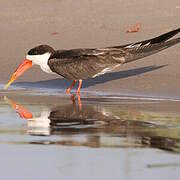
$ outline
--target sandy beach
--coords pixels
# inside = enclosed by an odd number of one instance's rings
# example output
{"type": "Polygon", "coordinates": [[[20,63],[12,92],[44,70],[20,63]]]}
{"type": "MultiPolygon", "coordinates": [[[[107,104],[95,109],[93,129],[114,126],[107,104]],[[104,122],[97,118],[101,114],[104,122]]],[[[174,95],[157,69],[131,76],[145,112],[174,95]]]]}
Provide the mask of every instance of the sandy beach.
{"type": "MultiPolygon", "coordinates": [[[[179,1],[175,0],[169,4],[169,1],[165,1],[161,0],[157,1],[132,1],[128,0],[124,1],[120,0],[109,1],[99,0],[100,1],[91,0],[75,1],[71,0],[33,1],[16,1],[1,1],[0,13],[1,29],[0,37],[1,39],[0,47],[1,51],[1,63],[0,80],[2,84],[9,80],[10,76],[24,57],[27,51],[33,47],[40,44],[48,44],[57,49],[66,49],[86,47],[102,47],[118,45],[148,39],[159,35],[168,31],[179,27],[180,7],[179,1]],[[128,28],[139,21],[142,25],[140,32],[129,34],[125,33],[128,28]]],[[[83,91],[105,92],[115,94],[135,94],[149,96],[157,96],[180,97],[180,85],[179,81],[180,75],[180,63],[179,59],[180,53],[179,48],[179,44],[164,51],[146,58],[121,66],[116,73],[112,73],[93,79],[85,81],[83,87],[83,91]]],[[[37,67],[34,67],[15,82],[37,82],[41,81],[41,86],[49,84],[49,88],[52,88],[59,83],[59,88],[65,88],[63,84],[67,85],[66,81],[62,80],[60,76],[50,75],[43,72],[37,67]]]]}

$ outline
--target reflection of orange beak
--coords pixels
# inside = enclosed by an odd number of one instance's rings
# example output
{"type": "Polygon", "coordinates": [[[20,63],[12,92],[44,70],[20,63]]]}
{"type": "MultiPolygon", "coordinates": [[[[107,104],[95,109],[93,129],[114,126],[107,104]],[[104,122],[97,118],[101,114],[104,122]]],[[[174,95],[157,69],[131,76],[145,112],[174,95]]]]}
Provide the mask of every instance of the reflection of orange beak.
{"type": "Polygon", "coordinates": [[[13,109],[17,112],[22,119],[29,119],[33,118],[33,116],[31,112],[23,106],[21,105],[15,104],[17,103],[9,99],[5,96],[4,98],[5,102],[6,100],[8,104],[9,103],[13,109]]]}
{"type": "Polygon", "coordinates": [[[4,89],[7,89],[10,84],[14,82],[14,80],[15,80],[20,76],[28,69],[31,67],[32,67],[32,61],[27,59],[25,59],[19,66],[16,71],[15,71],[11,77],[10,81],[5,85],[4,89]]]}

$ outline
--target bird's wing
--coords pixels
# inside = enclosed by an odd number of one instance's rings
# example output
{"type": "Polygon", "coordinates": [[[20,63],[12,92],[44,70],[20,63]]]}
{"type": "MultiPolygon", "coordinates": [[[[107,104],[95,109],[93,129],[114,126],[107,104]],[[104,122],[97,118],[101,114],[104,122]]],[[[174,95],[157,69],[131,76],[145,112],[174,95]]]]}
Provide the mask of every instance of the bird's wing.
{"type": "Polygon", "coordinates": [[[110,48],[105,48],[103,49],[76,49],[70,50],[58,51],[49,59],[48,64],[52,71],[68,79],[76,80],[81,79],[85,79],[95,77],[105,73],[112,70],[117,67],[124,62],[124,54],[126,52],[120,49],[110,48]]]}
{"type": "Polygon", "coordinates": [[[129,48],[138,47],[136,48],[141,47],[146,47],[150,45],[158,44],[166,41],[174,36],[180,32],[180,28],[173,30],[169,32],[163,34],[154,38],[153,38],[146,40],[134,43],[124,44],[126,45],[115,46],[112,48],[125,48],[125,49],[129,48]]]}
{"type": "Polygon", "coordinates": [[[177,29],[161,35],[157,37],[139,42],[118,46],[112,47],[119,49],[117,48],[123,49],[126,53],[124,59],[125,57],[125,63],[126,63],[137,60],[138,59],[151,55],[163,50],[180,42],[180,38],[177,38],[169,40],[171,38],[180,32],[180,28],[177,29]]]}
{"type": "Polygon", "coordinates": [[[53,72],[55,72],[68,79],[76,80],[81,79],[86,79],[90,77],[95,77],[105,73],[112,70],[120,65],[120,64],[130,62],[150,55],[156,53],[173,45],[180,42],[180,38],[172,39],[173,40],[168,40],[180,32],[180,28],[177,29],[151,39],[135,43],[132,43],[124,45],[104,48],[88,49],[78,49],[66,50],[56,51],[51,57],[48,62],[48,64],[53,72]]]}

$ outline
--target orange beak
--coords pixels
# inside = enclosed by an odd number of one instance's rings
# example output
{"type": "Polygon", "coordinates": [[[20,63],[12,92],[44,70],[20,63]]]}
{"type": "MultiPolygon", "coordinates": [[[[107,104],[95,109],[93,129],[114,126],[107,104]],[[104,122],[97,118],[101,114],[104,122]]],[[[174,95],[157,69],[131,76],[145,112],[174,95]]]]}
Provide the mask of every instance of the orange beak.
{"type": "Polygon", "coordinates": [[[27,70],[32,67],[32,61],[27,59],[25,59],[19,66],[16,71],[15,71],[11,77],[10,81],[4,86],[4,89],[7,89],[10,85],[11,84],[20,76],[27,70]]]}

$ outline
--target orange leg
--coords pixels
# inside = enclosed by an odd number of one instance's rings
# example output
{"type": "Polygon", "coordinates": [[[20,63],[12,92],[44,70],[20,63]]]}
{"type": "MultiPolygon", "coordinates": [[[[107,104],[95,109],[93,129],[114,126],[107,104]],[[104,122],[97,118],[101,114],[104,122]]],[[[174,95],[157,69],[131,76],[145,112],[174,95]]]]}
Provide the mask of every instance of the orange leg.
{"type": "Polygon", "coordinates": [[[80,110],[82,110],[82,104],[80,94],[76,94],[78,95],[78,105],[80,110]]]}
{"type": "Polygon", "coordinates": [[[76,94],[80,94],[80,90],[82,86],[82,79],[80,79],[79,82],[79,84],[76,94]]]}
{"type": "Polygon", "coordinates": [[[75,95],[73,94],[71,94],[71,98],[70,98],[73,104],[76,104],[75,99],[75,95]]]}
{"type": "MultiPolygon", "coordinates": [[[[80,94],[77,94],[78,102],[79,109],[82,110],[82,106],[80,94]]],[[[71,96],[71,100],[74,106],[75,104],[76,106],[75,96],[77,95],[72,94],[71,96]]]]}
{"type": "Polygon", "coordinates": [[[76,80],[74,80],[70,87],[66,89],[66,93],[69,94],[71,90],[75,85],[76,84],[76,80]]]}

